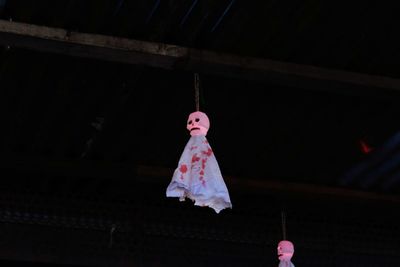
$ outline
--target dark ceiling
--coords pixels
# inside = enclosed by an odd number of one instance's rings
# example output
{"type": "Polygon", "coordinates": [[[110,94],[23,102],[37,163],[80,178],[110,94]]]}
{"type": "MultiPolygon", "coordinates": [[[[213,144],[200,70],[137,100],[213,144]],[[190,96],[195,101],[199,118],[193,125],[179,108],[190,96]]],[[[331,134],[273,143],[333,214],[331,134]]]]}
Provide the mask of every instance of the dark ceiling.
{"type": "MultiPolygon", "coordinates": [[[[27,231],[30,243],[12,243],[0,256],[6,260],[19,260],[12,248],[20,248],[27,256],[27,267],[41,261],[78,265],[125,266],[126,262],[111,261],[116,258],[139,259],[138,266],[173,266],[174,260],[167,255],[188,246],[189,250],[176,264],[183,267],[193,257],[202,257],[194,266],[239,266],[276,264],[273,253],[280,238],[279,211],[285,205],[292,220],[292,235],[298,247],[294,263],[300,266],[346,266],[342,262],[363,262],[363,266],[382,266],[383,257],[395,267],[399,262],[399,219],[391,216],[398,207],[400,188],[400,146],[398,120],[400,116],[400,92],[385,90],[333,90],[327,80],[319,89],[282,86],[266,80],[262,82],[201,73],[201,109],[210,116],[211,126],[208,136],[229,188],[232,176],[233,211],[223,211],[220,217],[164,197],[165,188],[189,137],[185,127],[186,118],[194,109],[193,73],[40,52],[12,46],[0,50],[0,85],[2,170],[11,174],[3,179],[0,217],[7,240],[15,239],[14,231],[27,231]],[[291,195],[253,189],[247,192],[241,190],[241,184],[249,180],[263,184],[276,181],[299,185],[349,190],[397,199],[394,203],[369,202],[341,200],[339,195],[323,200],[304,193],[299,200],[291,195]],[[96,235],[97,231],[106,231],[117,221],[122,232],[132,235],[115,241],[118,248],[108,251],[109,235],[96,235]],[[135,182],[142,175],[135,169],[142,167],[168,170],[155,182],[144,181],[145,188],[135,182]],[[75,256],[68,261],[60,243],[52,248],[52,235],[64,240],[75,256]],[[80,245],[92,256],[102,253],[104,262],[79,260],[80,245]],[[27,252],[42,237],[45,241],[36,254],[27,252]],[[205,251],[205,247],[219,248],[216,252],[205,251]],[[60,258],[38,257],[46,253],[60,258]],[[158,260],[150,260],[152,255],[161,255],[158,260]],[[212,229],[204,230],[207,223],[213,224],[212,229]]],[[[377,3],[341,3],[330,1],[171,1],[76,0],[44,1],[0,0],[0,19],[61,28],[69,30],[173,44],[241,56],[248,56],[396,78],[400,78],[398,68],[400,40],[397,36],[397,14],[393,7],[377,3]]]]}
{"type": "MultiPolygon", "coordinates": [[[[1,54],[4,116],[7,122],[4,141],[9,153],[60,158],[76,159],[81,157],[96,131],[91,125],[98,118],[105,119],[103,132],[98,134],[86,158],[136,162],[173,168],[188,137],[184,127],[185,118],[194,108],[193,73],[174,72],[158,69],[21,50],[4,48],[1,54]]],[[[398,41],[391,33],[394,13],[384,11],[382,6],[328,4],[317,1],[307,1],[293,5],[270,1],[254,3],[239,1],[157,1],[22,1],[14,0],[3,3],[2,17],[17,21],[63,28],[76,31],[96,33],[169,43],[229,53],[281,60],[373,74],[397,77],[397,69],[393,67],[398,56],[392,49],[398,41]]],[[[399,130],[396,123],[400,109],[397,104],[400,95],[385,91],[372,93],[335,91],[329,89],[329,81],[322,90],[293,88],[202,74],[202,109],[208,113],[213,123],[209,137],[225,173],[232,176],[278,179],[338,185],[338,178],[366,156],[360,147],[360,141],[376,149],[399,130]]],[[[368,190],[381,191],[380,187],[373,184],[368,190]]],[[[397,191],[400,183],[396,183],[389,191],[397,191]]]]}
{"type": "Polygon", "coordinates": [[[58,27],[81,32],[95,33],[175,44],[242,55],[247,55],[347,70],[398,77],[397,64],[400,41],[397,35],[398,16],[395,8],[387,4],[383,6],[380,2],[360,3],[355,1],[343,3],[313,0],[303,1],[250,1],[228,0],[214,1],[210,0],[196,1],[175,0],[133,1],[116,0],[86,1],[61,0],[56,1],[3,0],[2,17],[6,19],[11,18],[15,21],[58,27]]]}

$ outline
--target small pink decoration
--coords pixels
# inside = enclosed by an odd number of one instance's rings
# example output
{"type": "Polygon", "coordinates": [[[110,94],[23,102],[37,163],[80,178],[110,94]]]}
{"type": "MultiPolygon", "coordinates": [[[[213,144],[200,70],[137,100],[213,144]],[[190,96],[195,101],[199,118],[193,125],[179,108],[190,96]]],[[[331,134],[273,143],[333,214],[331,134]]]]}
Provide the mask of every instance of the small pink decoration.
{"type": "Polygon", "coordinates": [[[217,162],[213,152],[206,138],[206,135],[210,125],[209,119],[205,113],[198,111],[190,114],[187,123],[187,128],[190,132],[191,136],[182,154],[177,167],[174,173],[171,181],[166,191],[167,197],[179,197],[182,202],[186,197],[194,201],[196,206],[208,206],[213,209],[218,213],[223,209],[232,207],[228,191],[223,179],[217,162]]]}
{"type": "Polygon", "coordinates": [[[294,246],[292,242],[285,240],[279,242],[277,250],[279,261],[280,259],[279,267],[294,267],[293,262],[292,264],[291,259],[294,253],[294,246]]]}
{"type": "Polygon", "coordinates": [[[198,136],[202,135],[206,136],[207,133],[210,126],[210,123],[208,118],[206,114],[202,112],[198,111],[197,111],[190,114],[188,120],[187,124],[187,128],[189,131],[191,136],[198,136]]]}

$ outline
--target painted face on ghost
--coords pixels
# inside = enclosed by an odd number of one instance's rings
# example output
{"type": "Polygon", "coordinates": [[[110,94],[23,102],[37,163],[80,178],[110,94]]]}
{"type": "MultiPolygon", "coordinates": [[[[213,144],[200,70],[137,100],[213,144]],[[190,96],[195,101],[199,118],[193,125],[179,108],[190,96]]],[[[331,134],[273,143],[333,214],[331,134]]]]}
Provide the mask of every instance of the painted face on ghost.
{"type": "Polygon", "coordinates": [[[292,242],[285,240],[281,241],[280,241],[278,245],[277,251],[279,258],[279,260],[289,261],[292,257],[294,253],[294,247],[292,242]]]}
{"type": "Polygon", "coordinates": [[[191,136],[193,136],[206,135],[210,126],[210,123],[208,118],[206,114],[202,112],[198,111],[197,111],[190,114],[188,119],[187,122],[187,128],[189,131],[191,136]]]}

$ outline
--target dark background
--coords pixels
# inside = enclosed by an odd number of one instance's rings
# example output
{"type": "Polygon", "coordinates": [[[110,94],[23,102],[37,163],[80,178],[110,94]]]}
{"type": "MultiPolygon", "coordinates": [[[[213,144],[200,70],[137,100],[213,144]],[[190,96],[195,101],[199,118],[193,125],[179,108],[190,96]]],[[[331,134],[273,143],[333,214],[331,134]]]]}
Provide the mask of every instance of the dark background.
{"type": "MultiPolygon", "coordinates": [[[[211,123],[208,139],[215,153],[231,195],[233,209],[216,214],[211,209],[195,207],[188,201],[184,203],[165,197],[165,190],[189,136],[185,128],[186,118],[194,109],[193,72],[170,70],[48,53],[3,45],[0,49],[1,164],[0,199],[0,265],[8,266],[277,266],[276,245],[282,239],[281,211],[286,210],[288,239],[293,241],[296,250],[293,261],[296,266],[400,266],[400,231],[399,204],[400,180],[399,91],[378,88],[335,88],[325,79],[318,88],[279,85],[269,80],[258,81],[200,72],[201,86],[201,109],[209,115],[211,123]],[[373,150],[368,153],[362,150],[361,142],[373,150]]],[[[76,31],[165,43],[235,55],[269,59],[394,78],[399,78],[400,40],[397,36],[398,15],[393,7],[379,3],[323,1],[143,1],[104,0],[90,1],[41,1],[0,0],[0,19],[61,28],[76,31]]]]}

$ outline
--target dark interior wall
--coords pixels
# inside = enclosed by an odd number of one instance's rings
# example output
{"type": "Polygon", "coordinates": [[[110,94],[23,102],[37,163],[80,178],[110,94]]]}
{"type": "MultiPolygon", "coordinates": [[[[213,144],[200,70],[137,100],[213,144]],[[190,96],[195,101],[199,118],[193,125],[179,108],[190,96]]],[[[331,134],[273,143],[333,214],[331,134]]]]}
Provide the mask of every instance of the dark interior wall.
{"type": "MultiPolygon", "coordinates": [[[[4,117],[1,196],[1,258],[30,265],[44,263],[84,266],[183,266],[269,266],[277,264],[275,249],[281,237],[280,211],[285,208],[288,215],[288,233],[296,248],[294,263],[300,266],[378,266],[399,263],[399,222],[396,203],[341,199],[337,195],[330,199],[304,194],[291,195],[259,190],[250,192],[230,187],[234,208],[217,215],[211,210],[194,207],[188,202],[180,203],[175,199],[165,199],[165,190],[170,178],[168,174],[153,181],[154,177],[139,176],[134,169],[141,164],[173,168],[188,137],[183,125],[192,107],[192,77],[190,73],[143,69],[130,66],[32,52],[15,49],[3,53],[2,85],[4,117]],[[114,224],[117,228],[110,246],[110,232],[114,224]],[[95,127],[99,117],[104,119],[101,130],[95,127]]],[[[356,96],[281,88],[242,81],[232,81],[206,75],[203,80],[204,105],[213,118],[213,126],[209,136],[223,172],[244,181],[250,179],[291,181],[339,186],[338,173],[344,172],[351,164],[366,157],[352,145],[358,136],[359,124],[354,119],[364,120],[371,103],[380,103],[383,109],[375,110],[375,123],[389,125],[388,114],[394,109],[395,99],[364,97],[365,107],[360,99],[358,108],[352,109],[356,96]],[[270,129],[261,133],[258,126],[266,121],[270,129]],[[230,136],[223,133],[237,130],[239,135],[230,136]],[[330,123],[341,123],[341,128],[330,123]]],[[[374,128],[383,138],[396,128],[392,123],[386,134],[374,128]]]]}
{"type": "MultiPolygon", "coordinates": [[[[288,238],[294,242],[296,251],[292,262],[300,266],[381,266],[385,264],[396,266],[399,262],[399,244],[400,232],[396,206],[388,203],[378,205],[372,202],[298,196],[245,193],[231,191],[233,209],[224,211],[217,215],[209,208],[194,207],[190,201],[181,203],[176,199],[167,199],[164,195],[166,186],[162,183],[138,182],[133,175],[130,182],[112,178],[97,179],[96,183],[114,187],[125,185],[113,193],[101,194],[101,185],[92,192],[88,190],[93,184],[88,177],[74,180],[80,185],[80,192],[64,192],[61,188],[39,193],[22,193],[20,188],[1,193],[1,228],[0,256],[11,260],[97,266],[192,266],[277,266],[276,246],[281,238],[281,209],[286,209],[288,238]],[[86,181],[88,188],[84,192],[82,185],[86,181]],[[116,227],[111,240],[111,228],[116,227]]],[[[71,183],[72,177],[44,177],[40,179],[57,179],[57,183],[71,183]]]]}
{"type": "MultiPolygon", "coordinates": [[[[131,164],[155,165],[174,168],[188,137],[185,127],[186,118],[194,109],[193,73],[170,71],[43,53],[12,48],[2,52],[2,71],[0,79],[2,85],[1,114],[4,127],[1,144],[6,158],[32,157],[37,158],[103,160],[131,164]]],[[[202,86],[201,107],[211,118],[211,128],[208,136],[224,173],[231,176],[259,178],[263,176],[275,179],[331,185],[340,185],[340,177],[354,165],[370,157],[360,149],[360,140],[364,140],[373,148],[378,150],[381,145],[398,132],[397,119],[400,114],[397,95],[381,93],[359,95],[340,92],[307,90],[208,75],[201,75],[202,86]]],[[[362,190],[382,191],[381,179],[362,190]]],[[[398,181],[386,191],[397,192],[400,185],[398,181]]],[[[348,187],[361,188],[360,184],[349,184],[348,187]]],[[[394,152],[399,148],[392,146],[394,152]]]]}

